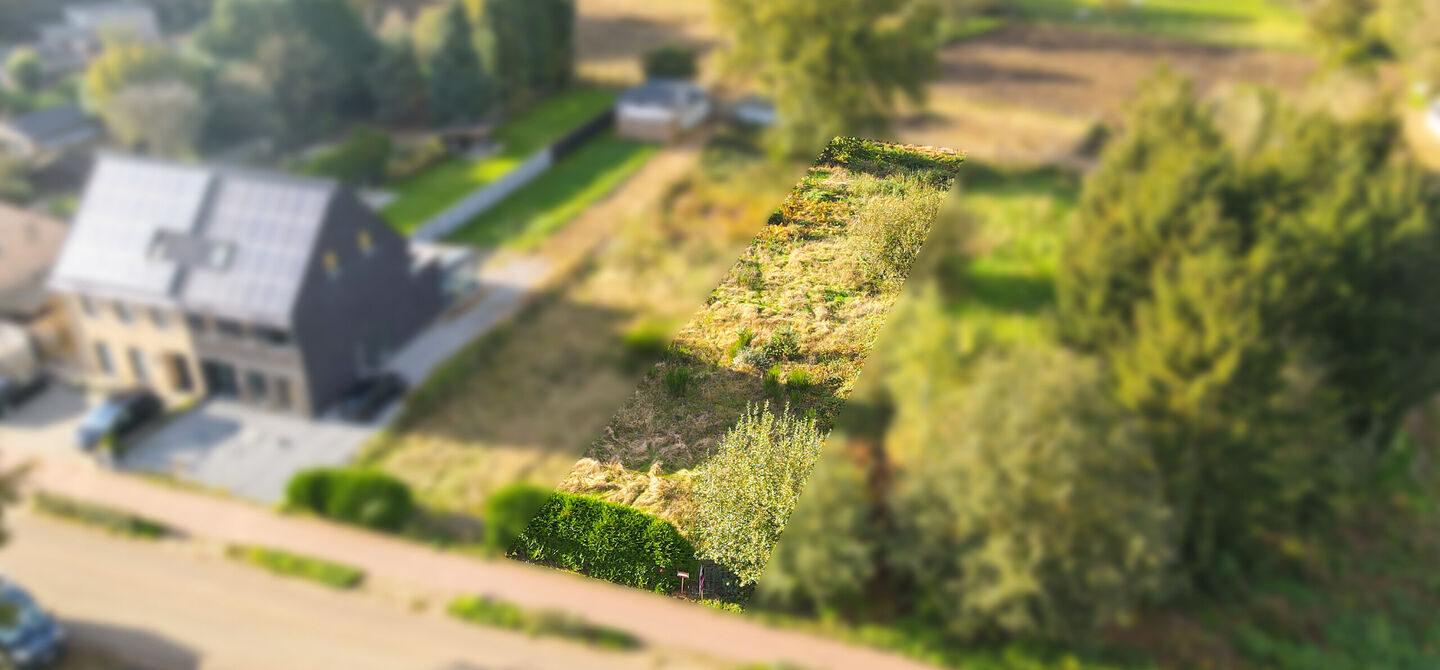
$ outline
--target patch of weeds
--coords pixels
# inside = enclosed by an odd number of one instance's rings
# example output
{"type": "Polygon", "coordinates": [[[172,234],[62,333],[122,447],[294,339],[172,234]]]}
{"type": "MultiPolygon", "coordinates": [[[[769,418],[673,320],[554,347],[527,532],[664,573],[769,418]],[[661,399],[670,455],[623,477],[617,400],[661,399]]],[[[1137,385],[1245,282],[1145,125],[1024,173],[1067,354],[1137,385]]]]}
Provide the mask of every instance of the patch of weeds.
{"type": "Polygon", "coordinates": [[[763,379],[763,390],[766,396],[779,400],[782,396],[781,373],[779,366],[769,368],[765,373],[763,379]]]}
{"type": "Polygon", "coordinates": [[[745,261],[739,267],[737,271],[737,278],[740,284],[754,291],[763,291],[765,288],[765,282],[763,268],[760,263],[753,261],[745,261]]]}
{"type": "Polygon", "coordinates": [[[754,341],[755,331],[751,328],[746,326],[741,328],[734,343],[733,342],[726,353],[733,359],[741,352],[749,348],[754,341]]]}
{"type": "Polygon", "coordinates": [[[556,611],[530,611],[512,603],[484,596],[461,596],[452,601],[446,609],[450,615],[467,622],[509,630],[524,632],[532,636],[548,636],[564,638],[612,650],[632,650],[642,647],[640,640],[625,631],[593,624],[577,617],[556,611]]]}
{"type": "Polygon", "coordinates": [[[681,396],[685,394],[689,388],[693,379],[692,371],[687,367],[680,366],[667,369],[664,375],[664,385],[667,391],[673,396],[681,396]]]}
{"type": "Polygon", "coordinates": [[[337,589],[350,589],[360,584],[364,577],[363,570],[351,566],[271,548],[251,545],[230,545],[225,552],[230,558],[258,566],[278,575],[298,577],[316,582],[337,589]]]}
{"type": "Polygon", "coordinates": [[[782,360],[786,361],[798,358],[801,352],[798,336],[788,324],[776,330],[765,344],[763,350],[766,356],[773,360],[782,360]]]}
{"type": "Polygon", "coordinates": [[[734,357],[734,361],[738,364],[743,365],[749,365],[761,370],[769,369],[773,363],[769,357],[760,349],[750,347],[741,351],[734,357]]]}
{"type": "Polygon", "coordinates": [[[91,503],[43,492],[37,492],[33,499],[36,510],[50,516],[95,527],[118,535],[143,539],[159,539],[171,534],[171,530],[166,524],[108,506],[91,503]]]}
{"type": "Polygon", "coordinates": [[[785,381],[785,385],[788,390],[789,399],[792,404],[798,404],[802,394],[813,387],[814,381],[810,371],[800,368],[796,368],[791,370],[787,375],[785,381]]]}

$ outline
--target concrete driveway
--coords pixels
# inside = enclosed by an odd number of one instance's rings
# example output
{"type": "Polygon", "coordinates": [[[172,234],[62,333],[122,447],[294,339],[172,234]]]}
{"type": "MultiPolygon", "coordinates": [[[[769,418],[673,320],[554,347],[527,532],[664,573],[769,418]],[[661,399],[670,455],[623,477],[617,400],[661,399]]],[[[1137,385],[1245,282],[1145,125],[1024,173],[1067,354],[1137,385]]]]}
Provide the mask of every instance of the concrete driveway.
{"type": "Polygon", "coordinates": [[[135,442],[117,464],[121,470],[166,474],[267,504],[282,501],[285,487],[294,472],[313,467],[342,465],[349,462],[366,440],[398,407],[393,406],[372,424],[356,424],[329,417],[311,420],[277,414],[224,399],[210,399],[135,442]]]}
{"type": "Polygon", "coordinates": [[[44,391],[19,407],[9,409],[0,419],[0,447],[32,455],[65,460],[89,460],[88,456],[75,446],[76,429],[86,413],[101,401],[102,397],[53,381],[44,391]]]}

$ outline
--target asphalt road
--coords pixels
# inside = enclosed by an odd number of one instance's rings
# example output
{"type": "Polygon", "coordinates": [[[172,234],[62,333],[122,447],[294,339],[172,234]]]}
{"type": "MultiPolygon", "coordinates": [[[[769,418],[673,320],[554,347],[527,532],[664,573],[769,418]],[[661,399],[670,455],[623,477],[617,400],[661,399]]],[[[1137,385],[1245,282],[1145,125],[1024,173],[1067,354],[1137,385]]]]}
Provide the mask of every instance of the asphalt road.
{"type": "Polygon", "coordinates": [[[338,592],[306,582],[272,576],[252,567],[194,554],[179,544],[123,539],[19,510],[5,520],[12,537],[0,553],[0,570],[26,587],[65,622],[76,644],[101,651],[146,670],[312,670],[320,667],[353,670],[498,670],[502,669],[707,667],[696,663],[665,662],[649,651],[623,653],[595,650],[565,641],[541,639],[468,625],[437,614],[411,612],[398,605],[366,594],[338,592]]]}

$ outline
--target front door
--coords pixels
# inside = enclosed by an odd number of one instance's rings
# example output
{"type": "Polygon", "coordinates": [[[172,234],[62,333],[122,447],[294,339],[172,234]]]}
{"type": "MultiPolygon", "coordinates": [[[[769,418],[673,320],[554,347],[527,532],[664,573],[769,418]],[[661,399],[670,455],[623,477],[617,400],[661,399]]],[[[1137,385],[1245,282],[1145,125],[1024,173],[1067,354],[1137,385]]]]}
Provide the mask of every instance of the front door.
{"type": "Polygon", "coordinates": [[[227,397],[238,397],[239,393],[237,375],[234,366],[227,363],[210,360],[201,360],[202,372],[208,392],[213,395],[227,397]]]}
{"type": "Polygon", "coordinates": [[[188,359],[184,355],[173,353],[167,353],[164,358],[170,388],[177,392],[188,393],[194,390],[192,377],[188,359]]]}

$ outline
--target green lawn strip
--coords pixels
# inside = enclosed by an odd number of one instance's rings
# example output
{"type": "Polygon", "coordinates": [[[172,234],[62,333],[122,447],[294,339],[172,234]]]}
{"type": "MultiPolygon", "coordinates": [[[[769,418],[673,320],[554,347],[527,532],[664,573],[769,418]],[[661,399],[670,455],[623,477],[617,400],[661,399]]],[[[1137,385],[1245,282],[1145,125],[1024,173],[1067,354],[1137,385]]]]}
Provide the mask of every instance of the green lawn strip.
{"type": "Polygon", "coordinates": [[[317,582],[336,589],[350,589],[359,585],[364,578],[364,571],[351,566],[271,548],[253,545],[230,545],[225,552],[230,558],[258,566],[278,575],[298,577],[317,582]]]}
{"type": "Polygon", "coordinates": [[[484,596],[460,596],[450,602],[446,610],[453,616],[467,622],[508,630],[524,632],[532,636],[546,636],[563,638],[613,650],[631,650],[641,648],[642,642],[627,632],[590,623],[580,618],[562,612],[547,610],[529,610],[512,603],[484,596]]]}
{"type": "Polygon", "coordinates": [[[555,95],[526,110],[519,112],[496,130],[495,140],[502,145],[498,153],[484,159],[451,158],[419,174],[388,186],[398,197],[380,211],[382,216],[400,231],[409,233],[472,191],[505,175],[537,150],[558,139],[612,104],[616,93],[606,89],[582,88],[555,95]]]}
{"type": "Polygon", "coordinates": [[[1036,21],[1065,24],[1212,44],[1290,49],[1304,49],[1305,27],[1302,11],[1294,6],[1272,0],[1150,0],[1115,10],[1106,10],[1104,0],[1016,0],[1014,4],[1024,17],[1036,21]]]}
{"type": "Polygon", "coordinates": [[[37,511],[52,517],[96,527],[115,534],[139,539],[159,539],[172,534],[172,530],[164,523],[136,515],[116,508],[43,492],[37,492],[33,498],[34,506],[37,511]]]}
{"type": "Polygon", "coordinates": [[[659,148],[654,144],[629,141],[607,134],[592,141],[559,162],[539,178],[512,194],[498,206],[476,217],[449,237],[449,241],[480,246],[504,246],[523,249],[531,248],[543,241],[548,235],[563,227],[591,205],[605,196],[641,167],[659,148]]]}
{"type": "Polygon", "coordinates": [[[992,170],[977,164],[963,185],[962,209],[974,218],[975,245],[980,250],[966,265],[961,293],[951,306],[966,328],[995,342],[1045,342],[1044,315],[1053,307],[1055,275],[1064,234],[1078,201],[1078,176],[1054,168],[1012,172],[992,170]]]}

